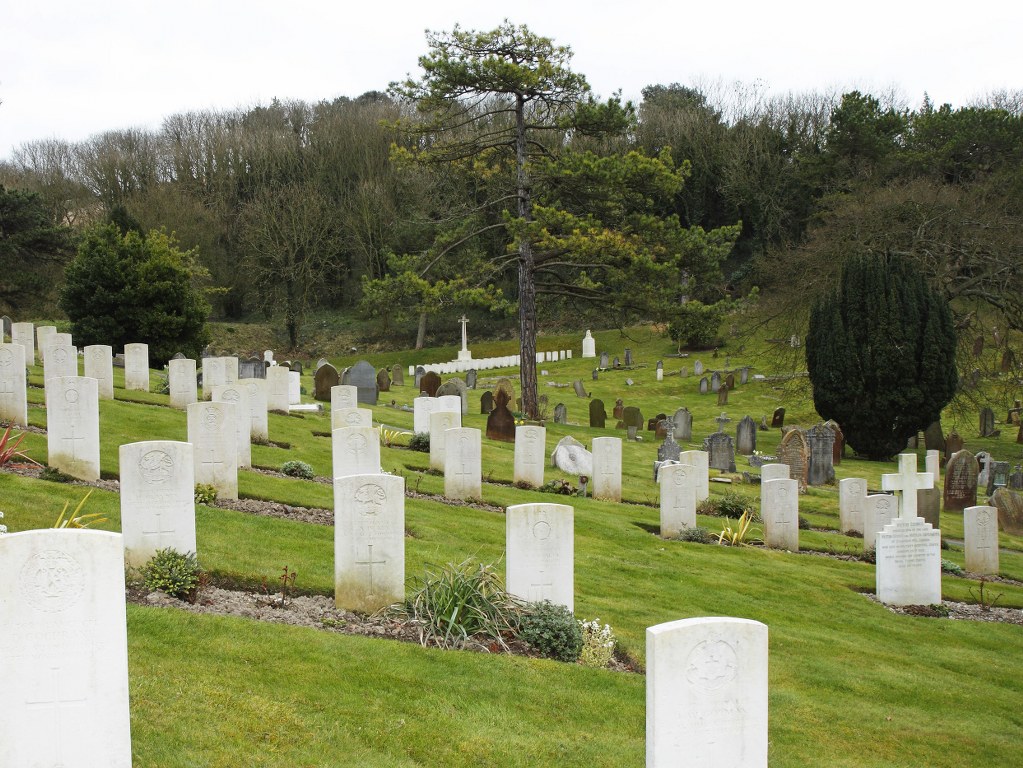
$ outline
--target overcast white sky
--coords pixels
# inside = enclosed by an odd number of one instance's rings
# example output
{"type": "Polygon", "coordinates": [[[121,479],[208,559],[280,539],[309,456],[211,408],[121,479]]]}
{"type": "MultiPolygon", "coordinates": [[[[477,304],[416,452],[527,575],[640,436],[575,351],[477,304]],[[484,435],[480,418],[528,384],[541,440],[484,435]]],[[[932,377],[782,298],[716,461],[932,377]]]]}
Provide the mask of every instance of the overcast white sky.
{"type": "Polygon", "coordinates": [[[881,91],[897,85],[911,106],[918,106],[926,90],[934,102],[960,106],[974,96],[998,88],[1023,89],[1023,4],[1018,0],[976,0],[969,2],[886,0],[835,3],[824,0],[661,2],[634,0],[568,2],[525,0],[498,4],[481,0],[366,1],[154,0],[30,0],[10,3],[0,16],[0,159],[22,142],[53,137],[76,141],[105,130],[138,126],[157,128],[164,116],[191,109],[241,107],[278,97],[315,101],[385,89],[389,82],[418,71],[416,58],[426,51],[424,29],[491,29],[506,18],[574,49],[573,69],[586,75],[598,96],[618,90],[638,102],[642,87],[659,82],[758,81],[772,93],[834,87],[881,91]]]}

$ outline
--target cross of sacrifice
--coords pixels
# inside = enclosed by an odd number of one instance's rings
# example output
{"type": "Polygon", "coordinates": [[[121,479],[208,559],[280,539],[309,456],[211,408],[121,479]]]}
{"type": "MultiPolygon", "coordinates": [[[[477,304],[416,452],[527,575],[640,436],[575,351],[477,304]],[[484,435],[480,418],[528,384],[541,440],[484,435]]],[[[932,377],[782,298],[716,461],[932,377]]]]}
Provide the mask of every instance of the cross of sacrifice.
{"type": "Polygon", "coordinates": [[[911,519],[917,517],[917,490],[924,489],[930,489],[934,487],[934,475],[929,472],[916,472],[917,458],[915,454],[909,453],[899,454],[899,472],[895,474],[882,474],[882,490],[891,491],[900,491],[901,499],[899,514],[900,518],[911,519]]]}
{"type": "Polygon", "coordinates": [[[376,596],[373,576],[373,566],[378,564],[381,565],[385,565],[387,561],[384,559],[374,561],[372,551],[374,545],[367,545],[368,551],[368,559],[354,562],[357,565],[367,566],[369,570],[369,591],[368,596],[376,596]]]}
{"type": "Polygon", "coordinates": [[[63,741],[61,733],[63,724],[62,709],[70,707],[84,707],[88,697],[72,698],[66,695],[61,696],[61,667],[50,667],[50,672],[52,695],[48,697],[44,695],[35,700],[26,700],[25,704],[29,707],[35,709],[48,709],[53,711],[56,726],[55,733],[56,738],[46,740],[53,744],[56,755],[55,765],[63,765],[62,745],[63,741]]]}
{"type": "Polygon", "coordinates": [[[469,320],[463,315],[458,321],[462,326],[462,351],[467,351],[467,333],[466,326],[469,320]]]}

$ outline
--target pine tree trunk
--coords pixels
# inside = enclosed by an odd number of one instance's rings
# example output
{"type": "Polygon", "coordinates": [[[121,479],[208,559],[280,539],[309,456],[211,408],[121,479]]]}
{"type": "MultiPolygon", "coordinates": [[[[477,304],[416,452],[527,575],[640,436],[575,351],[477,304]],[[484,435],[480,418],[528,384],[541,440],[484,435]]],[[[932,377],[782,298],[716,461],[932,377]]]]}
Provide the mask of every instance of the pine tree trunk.
{"type": "MultiPolygon", "coordinates": [[[[538,419],[537,371],[536,364],[536,294],[534,274],[534,262],[531,242],[526,235],[519,243],[518,283],[519,297],[520,367],[521,410],[528,419],[538,419]]],[[[518,216],[527,222],[532,221],[530,184],[526,166],[527,152],[524,113],[524,98],[520,93],[516,98],[516,151],[518,216]]]]}
{"type": "Polygon", "coordinates": [[[424,347],[427,327],[427,318],[428,316],[426,312],[420,312],[417,336],[415,347],[416,350],[420,350],[424,347]]]}

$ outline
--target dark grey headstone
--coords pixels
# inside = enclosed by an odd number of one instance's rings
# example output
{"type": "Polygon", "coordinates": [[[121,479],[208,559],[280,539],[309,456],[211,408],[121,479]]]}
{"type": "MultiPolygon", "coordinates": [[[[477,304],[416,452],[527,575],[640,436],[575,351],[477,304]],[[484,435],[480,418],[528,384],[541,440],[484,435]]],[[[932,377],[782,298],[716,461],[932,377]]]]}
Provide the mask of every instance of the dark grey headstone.
{"type": "Polygon", "coordinates": [[[391,382],[389,372],[387,368],[381,368],[376,374],[375,381],[378,393],[381,392],[386,392],[390,391],[391,382]]]}
{"type": "Polygon", "coordinates": [[[818,424],[807,431],[807,438],[809,450],[809,462],[807,474],[807,484],[813,486],[823,485],[834,481],[835,477],[833,458],[833,450],[835,438],[835,433],[828,427],[822,424],[818,424]]]}
{"type": "Polygon", "coordinates": [[[567,424],[567,408],[564,403],[560,403],[555,406],[553,414],[554,423],[559,424],[567,424]]]}
{"type": "Polygon", "coordinates": [[[258,378],[265,379],[265,370],[264,361],[260,358],[253,357],[239,362],[239,373],[238,375],[240,379],[254,379],[258,378]]]}
{"type": "Polygon", "coordinates": [[[674,428],[674,436],[676,441],[688,441],[692,439],[692,414],[684,407],[677,410],[673,416],[674,428]]]}
{"type": "Polygon", "coordinates": [[[391,371],[391,382],[392,386],[404,386],[404,368],[399,364],[393,364],[391,371]]]}
{"type": "Polygon", "coordinates": [[[632,352],[631,348],[626,348],[624,351],[624,364],[627,366],[633,366],[633,359],[632,352]]]}
{"type": "Polygon", "coordinates": [[[757,428],[755,423],[751,416],[747,415],[737,424],[736,435],[736,449],[738,454],[748,456],[753,454],[756,449],[757,428]]]}
{"type": "Polygon", "coordinates": [[[640,408],[633,406],[623,408],[621,420],[622,419],[627,429],[633,427],[641,430],[644,426],[644,421],[640,408]]]}
{"type": "Polygon", "coordinates": [[[593,381],[597,381],[598,379],[598,370],[594,369],[591,374],[591,377],[593,381]]]}
{"type": "Polygon", "coordinates": [[[475,390],[477,385],[478,373],[475,369],[471,369],[466,372],[466,385],[468,389],[475,390]]]}
{"type": "Polygon", "coordinates": [[[593,399],[589,405],[589,421],[590,427],[605,428],[607,415],[605,409],[604,402],[600,399],[593,399]]]}
{"type": "Polygon", "coordinates": [[[1010,474],[1007,488],[1014,490],[1023,490],[1023,466],[1019,465],[1015,465],[1013,472],[1010,474]]]}
{"type": "Polygon", "coordinates": [[[944,451],[945,447],[945,440],[940,420],[930,423],[925,432],[925,445],[927,450],[935,450],[944,451]]]}
{"type": "Polygon", "coordinates": [[[719,371],[715,371],[711,374],[710,383],[710,391],[716,393],[720,389],[721,385],[721,375],[719,371]]]}
{"type": "Polygon", "coordinates": [[[773,413],[771,425],[772,428],[784,428],[785,408],[783,407],[777,407],[773,413]]]}
{"type": "Polygon", "coordinates": [[[656,370],[663,370],[663,362],[662,360],[658,360],[656,364],[656,370]]]}
{"type": "Polygon", "coordinates": [[[985,437],[992,436],[995,431],[995,422],[993,410],[989,407],[986,407],[981,410],[979,419],[980,423],[980,436],[985,437]]]}
{"type": "Polygon", "coordinates": [[[347,384],[357,387],[357,402],[369,405],[376,405],[378,399],[377,372],[373,365],[366,361],[359,361],[349,369],[347,384]]]}
{"type": "Polygon", "coordinates": [[[666,420],[667,426],[664,438],[664,442],[658,447],[657,456],[658,461],[680,461],[681,448],[674,438],[674,426],[670,420],[666,420]]]}
{"type": "Polygon", "coordinates": [[[989,475],[987,486],[987,494],[991,497],[997,488],[1003,488],[1008,486],[1010,467],[1010,463],[1005,461],[995,461],[992,466],[992,469],[989,475]]]}
{"type": "Polygon", "coordinates": [[[494,397],[492,391],[486,391],[481,395],[480,402],[480,414],[488,414],[494,410],[494,397]]]}
{"type": "Polygon", "coordinates": [[[589,396],[585,389],[581,380],[574,380],[573,386],[576,396],[584,398],[589,397],[589,396]]]}
{"type": "Polygon", "coordinates": [[[9,339],[13,338],[13,321],[9,316],[3,315],[0,319],[0,341],[5,337],[9,339]]]}
{"type": "Polygon", "coordinates": [[[961,511],[970,506],[976,506],[977,498],[977,485],[979,470],[979,463],[970,451],[959,450],[950,457],[946,463],[944,485],[944,506],[947,511],[952,510],[961,511]]]}
{"type": "Polygon", "coordinates": [[[709,468],[725,472],[736,472],[732,437],[720,431],[712,434],[703,441],[703,449],[709,453],[709,468]]]}
{"type": "Polygon", "coordinates": [[[416,366],[414,370],[414,387],[419,388],[422,377],[424,376],[426,372],[424,366],[416,366]]]}
{"type": "Polygon", "coordinates": [[[494,407],[487,419],[486,434],[488,438],[495,440],[515,443],[515,424],[514,417],[509,407],[509,395],[504,389],[498,389],[494,399],[494,407]]]}
{"type": "Polygon", "coordinates": [[[707,394],[709,391],[709,385],[707,377],[702,377],[699,382],[699,394],[707,394]]]}
{"type": "Polygon", "coordinates": [[[326,363],[318,367],[314,375],[314,399],[325,402],[330,402],[331,398],[331,388],[340,384],[340,376],[337,370],[330,363],[326,363]]]}

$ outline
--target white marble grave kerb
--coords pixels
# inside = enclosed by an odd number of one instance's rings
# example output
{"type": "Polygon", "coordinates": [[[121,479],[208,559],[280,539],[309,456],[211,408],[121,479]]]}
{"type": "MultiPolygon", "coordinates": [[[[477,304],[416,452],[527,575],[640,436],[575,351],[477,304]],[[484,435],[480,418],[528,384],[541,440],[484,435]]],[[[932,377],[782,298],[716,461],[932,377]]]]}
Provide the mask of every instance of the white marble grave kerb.
{"type": "Polygon", "coordinates": [[[461,428],[461,414],[447,411],[430,413],[430,453],[429,464],[430,468],[441,472],[445,471],[446,444],[445,433],[447,429],[461,428]]]}
{"type": "Polygon", "coordinates": [[[236,404],[228,402],[197,402],[187,406],[188,441],[193,445],[193,464],[196,484],[211,484],[217,489],[219,497],[229,499],[238,499],[238,420],[244,421],[244,415],[236,404]]]}
{"type": "Polygon", "coordinates": [[[212,401],[232,403],[237,406],[235,423],[237,438],[237,462],[239,468],[251,468],[251,423],[245,416],[249,411],[248,394],[247,388],[231,385],[216,385],[212,391],[212,401]]]}
{"type": "Polygon", "coordinates": [[[332,468],[334,478],[366,474],[377,474],[381,473],[379,430],[372,427],[345,427],[332,430],[332,468]]]}
{"type": "Polygon", "coordinates": [[[544,476],[546,428],[537,426],[517,426],[514,452],[514,482],[527,484],[536,487],[543,486],[544,476]]]}
{"type": "Polygon", "coordinates": [[[335,527],[335,602],[338,607],[370,612],[404,599],[404,479],[398,476],[375,474],[360,474],[334,479],[335,527]]]}
{"type": "Polygon", "coordinates": [[[189,443],[170,441],[148,441],[121,445],[119,450],[121,523],[124,543],[124,556],[128,565],[139,567],[160,549],[171,548],[180,553],[196,553],[193,446],[189,443]]]}
{"type": "Polygon", "coordinates": [[[46,389],[48,464],[78,479],[96,481],[100,476],[100,458],[98,384],[96,380],[88,377],[67,376],[49,379],[46,389]]]}
{"type": "Polygon", "coordinates": [[[510,505],[506,510],[506,550],[507,554],[506,581],[508,592],[530,602],[547,600],[574,610],[574,508],[567,505],[545,503],[510,505]]]}
{"type": "Polygon", "coordinates": [[[899,472],[895,474],[882,474],[882,490],[891,491],[899,491],[901,498],[899,516],[908,519],[917,518],[917,490],[934,488],[934,477],[930,472],[917,473],[917,459],[916,454],[910,453],[899,454],[899,472]]]}
{"type": "Polygon", "coordinates": [[[648,628],[646,634],[646,765],[650,768],[684,765],[688,768],[768,768],[768,627],[762,623],[745,619],[724,617],[685,619],[648,628]]]}
{"type": "MultiPolygon", "coordinates": [[[[169,361],[168,368],[169,399],[171,407],[184,409],[190,404],[198,401],[196,379],[196,363],[194,359],[185,358],[169,361]]],[[[208,390],[212,393],[212,389],[208,390]]]]}
{"type": "Polygon", "coordinates": [[[149,377],[148,344],[142,343],[125,344],[124,350],[125,370],[125,389],[131,391],[141,391],[148,392],[150,385],[149,377]]]}
{"type": "Polygon", "coordinates": [[[108,345],[91,345],[84,348],[84,370],[85,376],[96,379],[98,383],[98,394],[100,399],[114,400],[113,369],[112,361],[113,357],[112,348],[108,345]]]}
{"type": "Polygon", "coordinates": [[[20,344],[0,344],[0,419],[23,427],[28,425],[27,402],[27,388],[25,358],[25,348],[20,344]]]}
{"type": "Polygon", "coordinates": [[[608,437],[599,437],[592,440],[593,475],[592,480],[592,498],[616,501],[621,501],[622,485],[621,479],[622,465],[622,438],[608,437]]]}
{"type": "Polygon", "coordinates": [[[0,536],[0,647],[0,688],[4,696],[4,715],[0,720],[0,764],[6,768],[42,766],[131,768],[126,621],[123,553],[120,534],[93,530],[45,529],[0,536]]]}
{"type": "Polygon", "coordinates": [[[680,464],[667,464],[660,467],[658,478],[660,489],[660,532],[662,537],[673,537],[679,535],[683,529],[696,527],[696,468],[690,465],[680,464]]]}
{"type": "Polygon", "coordinates": [[[445,445],[444,496],[453,499],[482,498],[481,430],[468,428],[457,428],[444,431],[445,445]]]}

